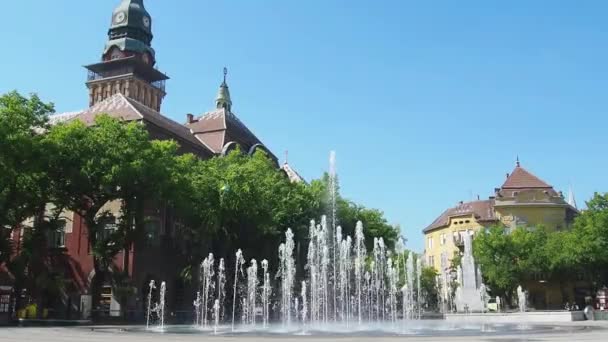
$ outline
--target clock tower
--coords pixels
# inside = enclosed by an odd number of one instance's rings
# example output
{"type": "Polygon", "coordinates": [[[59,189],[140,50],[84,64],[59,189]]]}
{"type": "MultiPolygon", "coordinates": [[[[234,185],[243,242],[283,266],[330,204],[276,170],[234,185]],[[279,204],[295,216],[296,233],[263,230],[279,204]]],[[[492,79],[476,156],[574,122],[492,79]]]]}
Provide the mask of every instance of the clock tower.
{"type": "Polygon", "coordinates": [[[86,85],[89,90],[89,106],[93,106],[117,93],[121,93],[126,96],[135,100],[160,113],[162,101],[165,95],[165,82],[168,78],[167,76],[155,68],[156,61],[155,52],[151,45],[153,37],[152,30],[152,19],[144,6],[143,0],[123,0],[113,12],[107,41],[102,55],[101,62],[86,66],[89,71],[86,85]]]}

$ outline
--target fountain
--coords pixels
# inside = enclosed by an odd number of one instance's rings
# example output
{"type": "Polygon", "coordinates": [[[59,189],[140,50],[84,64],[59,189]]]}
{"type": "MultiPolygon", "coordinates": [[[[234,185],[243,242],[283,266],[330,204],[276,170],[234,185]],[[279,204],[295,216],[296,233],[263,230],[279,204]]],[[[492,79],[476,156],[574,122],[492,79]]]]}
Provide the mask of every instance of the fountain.
{"type": "Polygon", "coordinates": [[[202,303],[201,292],[199,291],[197,291],[196,298],[193,302],[193,305],[195,309],[195,325],[200,325],[202,324],[200,320],[201,319],[200,314],[201,314],[200,310],[202,303]]]}
{"type": "Polygon", "coordinates": [[[216,299],[213,306],[214,314],[214,334],[217,334],[217,332],[220,320],[220,300],[218,299],[216,299]]]}
{"type": "Polygon", "coordinates": [[[257,268],[257,262],[255,259],[251,259],[250,265],[247,269],[248,296],[248,300],[247,304],[248,312],[249,323],[255,326],[256,322],[256,303],[258,283],[257,268]]]}
{"type": "Polygon", "coordinates": [[[226,294],[225,289],[226,278],[225,269],[225,263],[224,258],[220,258],[218,269],[217,284],[217,298],[220,310],[219,315],[219,319],[222,319],[224,314],[223,308],[226,294]]]}
{"type": "Polygon", "coordinates": [[[270,275],[268,271],[268,262],[265,258],[261,263],[263,271],[263,278],[262,301],[263,326],[265,329],[268,324],[269,320],[270,299],[271,291],[270,279],[270,275]]]}
{"type": "Polygon", "coordinates": [[[331,151],[329,161],[329,171],[328,188],[331,225],[328,233],[331,238],[331,246],[327,246],[331,251],[333,258],[333,262],[331,266],[333,273],[332,283],[333,287],[332,298],[333,296],[333,319],[336,320],[337,310],[337,296],[338,282],[336,266],[337,266],[337,259],[336,255],[339,251],[341,240],[341,235],[338,239],[337,230],[337,205],[336,205],[338,190],[336,162],[336,155],[335,151],[331,151]]]}
{"type": "MultiPolygon", "coordinates": [[[[152,298],[155,282],[151,280],[147,304],[146,328],[150,326],[152,313],[158,313],[158,328],[150,331],[246,336],[251,333],[260,336],[304,334],[313,336],[339,334],[374,337],[384,334],[392,336],[421,335],[453,335],[460,331],[466,335],[476,330],[484,334],[490,331],[517,331],[528,327],[520,325],[481,325],[422,320],[423,309],[428,303],[424,298],[421,281],[423,269],[422,259],[406,249],[404,239],[398,240],[394,251],[389,249],[382,237],[370,237],[373,246],[369,252],[366,247],[363,222],[357,222],[352,236],[345,234],[345,230],[337,224],[336,212],[337,180],[335,169],[335,153],[330,156],[329,190],[331,217],[322,216],[320,222],[310,221],[304,273],[296,274],[296,258],[301,254],[291,229],[286,229],[284,242],[278,247],[278,263],[273,267],[267,259],[259,263],[262,275],[259,279],[257,259],[251,259],[248,268],[241,249],[235,253],[234,271],[227,268],[224,257],[216,263],[214,253],[209,253],[200,265],[200,287],[193,302],[195,310],[195,325],[191,327],[165,327],[165,282],[161,283],[159,302],[153,303],[152,298]],[[226,297],[226,272],[234,272],[232,291],[232,312],[231,327],[222,325],[229,301],[226,297]],[[272,317],[281,322],[273,325],[272,317]],[[271,278],[272,271],[276,271],[276,278],[271,278]],[[241,324],[236,322],[240,313],[241,324]],[[261,320],[256,319],[261,314],[261,320]]],[[[480,270],[476,267],[472,252],[472,237],[467,233],[463,237],[465,247],[462,262],[457,271],[459,287],[456,292],[455,305],[460,312],[485,312],[487,294],[480,270]]],[[[518,296],[521,312],[526,310],[525,292],[519,286],[518,296]]],[[[442,254],[442,268],[446,269],[447,259],[442,254]]],[[[443,277],[441,286],[447,288],[447,278],[443,277]]]]}
{"type": "Polygon", "coordinates": [[[527,310],[527,300],[526,293],[521,286],[518,286],[517,290],[517,294],[519,310],[520,312],[525,313],[527,310]]]}
{"type": "Polygon", "coordinates": [[[243,255],[241,250],[240,249],[236,251],[235,266],[235,271],[234,284],[233,297],[232,320],[232,331],[234,331],[235,325],[235,318],[237,298],[237,292],[238,278],[239,270],[242,276],[243,272],[242,267],[245,262],[243,255]]]}
{"type": "Polygon", "coordinates": [[[153,309],[151,305],[152,305],[152,293],[155,288],[156,288],[154,279],[153,281],[152,279],[149,284],[148,302],[147,305],[146,324],[146,328],[149,328],[150,318],[152,309],[153,309]]]}
{"type": "Polygon", "coordinates": [[[281,310],[284,324],[289,325],[291,324],[292,305],[292,294],[295,278],[295,262],[293,257],[293,253],[295,246],[293,238],[294,236],[290,228],[286,233],[286,238],[285,243],[282,243],[279,247],[279,257],[280,263],[279,272],[276,276],[281,278],[281,310]]]}
{"type": "Polygon", "coordinates": [[[201,326],[206,327],[208,323],[208,310],[210,298],[213,295],[214,283],[212,279],[214,275],[214,257],[213,253],[210,253],[207,258],[205,258],[201,264],[201,280],[203,295],[202,293],[201,314],[201,326]]]}
{"type": "Polygon", "coordinates": [[[302,309],[301,314],[301,318],[302,324],[304,327],[306,326],[308,310],[307,302],[306,289],[307,289],[306,285],[306,281],[302,281],[301,286],[302,309]]]}
{"type": "Polygon", "coordinates": [[[160,291],[160,297],[159,302],[157,306],[157,310],[160,320],[159,327],[162,331],[164,329],[165,315],[165,304],[166,284],[164,280],[161,284],[160,291]]]}
{"type": "Polygon", "coordinates": [[[464,255],[463,253],[461,264],[458,268],[457,275],[457,279],[459,286],[456,291],[456,307],[459,312],[483,312],[485,309],[486,287],[479,282],[480,280],[472,253],[472,236],[467,232],[461,235],[464,241],[464,255]]]}

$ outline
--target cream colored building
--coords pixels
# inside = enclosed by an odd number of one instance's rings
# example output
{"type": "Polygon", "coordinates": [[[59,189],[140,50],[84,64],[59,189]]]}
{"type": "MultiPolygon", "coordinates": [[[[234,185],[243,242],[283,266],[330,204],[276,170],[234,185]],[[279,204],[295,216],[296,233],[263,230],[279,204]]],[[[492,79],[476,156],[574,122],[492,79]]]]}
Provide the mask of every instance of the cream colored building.
{"type": "Polygon", "coordinates": [[[425,238],[425,247],[424,254],[427,265],[435,267],[441,274],[446,271],[455,252],[462,248],[462,234],[474,234],[481,229],[500,223],[511,228],[522,226],[533,226],[542,225],[552,230],[569,229],[577,212],[573,198],[569,204],[561,192],[557,192],[553,187],[524,168],[517,162],[515,169],[508,175],[504,184],[499,188],[495,188],[493,196],[486,200],[480,200],[469,202],[460,202],[457,206],[447,209],[423,231],[425,238]]]}

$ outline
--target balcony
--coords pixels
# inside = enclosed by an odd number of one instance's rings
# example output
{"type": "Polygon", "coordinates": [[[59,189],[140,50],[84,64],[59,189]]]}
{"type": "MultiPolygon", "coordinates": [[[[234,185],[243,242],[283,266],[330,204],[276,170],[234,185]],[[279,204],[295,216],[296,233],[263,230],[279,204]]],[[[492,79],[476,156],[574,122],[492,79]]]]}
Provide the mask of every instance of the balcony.
{"type": "MultiPolygon", "coordinates": [[[[124,76],[133,74],[133,70],[128,68],[123,68],[125,69],[120,69],[115,71],[103,74],[97,73],[93,71],[89,70],[87,76],[87,82],[92,82],[100,80],[105,79],[124,76]]],[[[150,83],[151,86],[165,93],[166,80],[158,80],[150,83]]]]}

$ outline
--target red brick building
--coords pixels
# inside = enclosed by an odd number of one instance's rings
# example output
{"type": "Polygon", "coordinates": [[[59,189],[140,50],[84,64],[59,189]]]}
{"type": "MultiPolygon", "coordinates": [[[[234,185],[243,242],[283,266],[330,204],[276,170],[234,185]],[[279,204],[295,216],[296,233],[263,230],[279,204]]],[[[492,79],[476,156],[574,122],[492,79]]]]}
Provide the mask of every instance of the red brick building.
{"type": "MultiPolygon", "coordinates": [[[[156,68],[156,54],[152,46],[152,18],[145,8],[142,0],[122,0],[112,14],[112,22],[100,62],[86,66],[88,70],[89,109],[78,112],[60,114],[51,118],[52,123],[79,120],[92,125],[96,116],[103,113],[122,120],[143,122],[153,139],[172,139],[179,143],[182,153],[192,153],[203,159],[225,154],[238,146],[244,151],[252,154],[258,149],[263,149],[276,161],[278,160],[232,111],[232,102],[226,79],[226,69],[215,103],[215,109],[199,116],[188,114],[184,124],[176,122],[161,113],[162,102],[166,94],[165,83],[170,78],[156,68]]],[[[141,315],[148,284],[151,279],[166,280],[171,290],[168,299],[169,310],[191,311],[193,289],[187,288],[180,279],[179,270],[174,266],[179,264],[179,234],[170,208],[151,204],[146,215],[155,218],[146,226],[147,240],[135,243],[126,262],[123,252],[117,255],[111,271],[122,271],[127,267],[137,292],[130,297],[127,309],[135,315],[141,315]]],[[[54,310],[48,316],[62,318],[89,318],[92,310],[100,310],[106,315],[119,316],[121,309],[111,286],[104,286],[101,308],[91,308],[90,285],[94,276],[93,261],[87,235],[88,231],[82,219],[67,211],[64,215],[65,226],[63,232],[59,232],[51,237],[53,252],[52,262],[68,281],[61,296],[56,296],[46,305],[54,310]]],[[[0,269],[0,319],[2,319],[4,300],[12,287],[10,274],[0,269]]],[[[282,167],[288,177],[293,181],[302,181],[299,176],[286,162],[282,167]]],[[[107,210],[118,215],[120,210],[120,202],[107,203],[103,211],[107,210]]],[[[18,249],[22,233],[21,229],[15,229],[12,235],[18,249]]],[[[107,231],[114,229],[116,222],[109,220],[106,226],[107,231]]]]}

